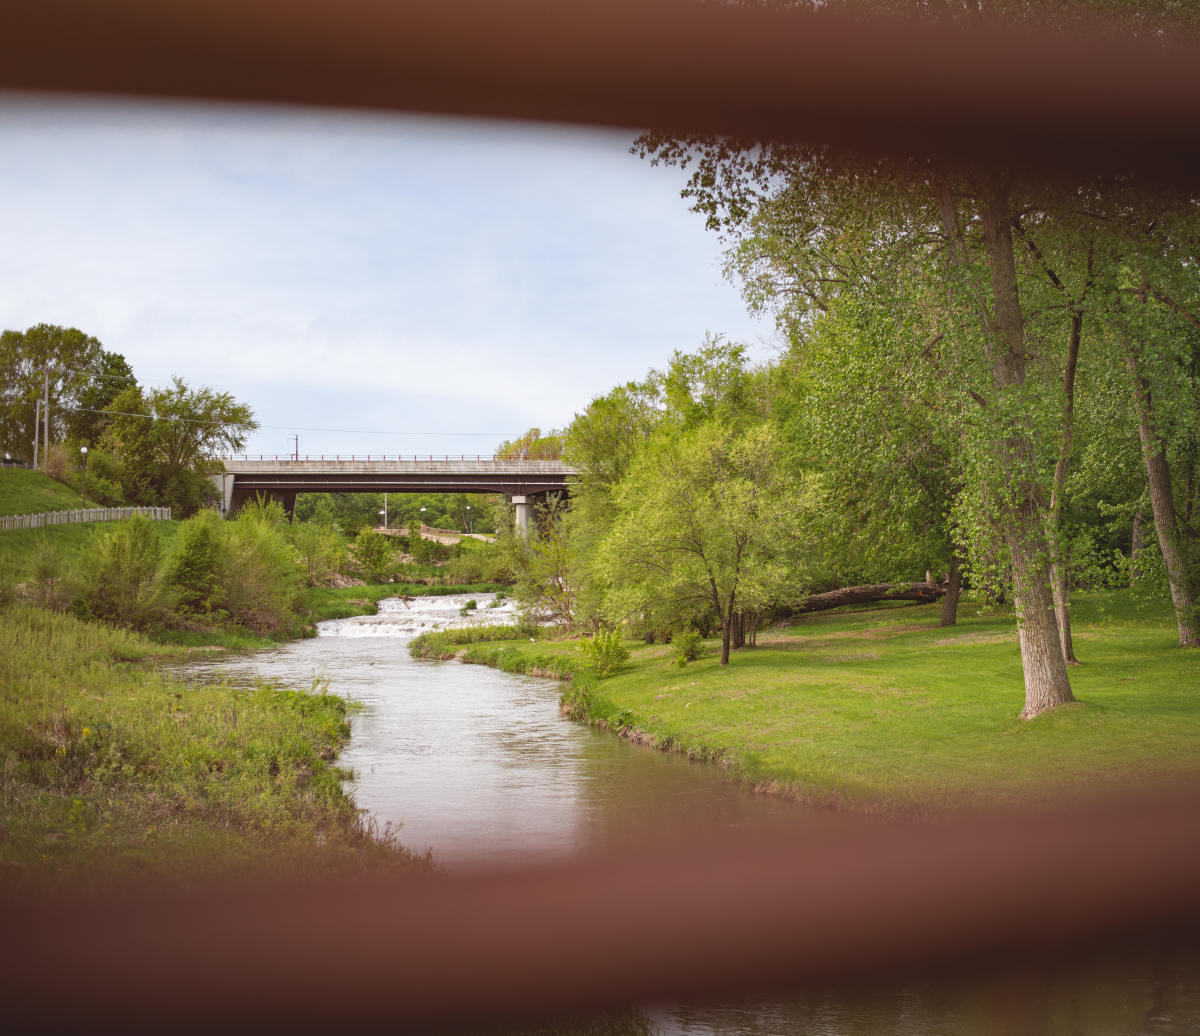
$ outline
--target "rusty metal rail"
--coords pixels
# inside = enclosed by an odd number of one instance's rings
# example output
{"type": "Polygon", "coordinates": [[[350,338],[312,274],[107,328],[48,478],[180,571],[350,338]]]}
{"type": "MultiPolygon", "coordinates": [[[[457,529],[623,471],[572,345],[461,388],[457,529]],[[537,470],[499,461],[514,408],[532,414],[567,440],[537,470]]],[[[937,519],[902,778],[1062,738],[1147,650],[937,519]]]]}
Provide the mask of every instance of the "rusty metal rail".
{"type": "Polygon", "coordinates": [[[97,1021],[118,1021],[123,1031],[162,1031],[211,1032],[230,1028],[320,1032],[371,1029],[424,1032],[430,1024],[604,1008],[665,998],[811,989],[833,981],[861,985],[1019,965],[1045,971],[1153,936],[1194,941],[1200,929],[1200,796],[1194,792],[1042,816],[974,818],[941,824],[847,824],[822,837],[751,838],[732,846],[693,833],[637,852],[597,853],[563,865],[473,875],[219,886],[186,892],[139,888],[100,897],[83,885],[39,895],[6,895],[0,908],[4,931],[0,979],[9,1031],[83,1031],[97,1021]]]}
{"type": "Polygon", "coordinates": [[[916,20],[857,24],[827,15],[668,0],[450,0],[446,2],[243,0],[9,0],[0,7],[0,87],[353,107],[675,129],[767,139],[816,141],[863,150],[929,154],[1053,170],[1131,168],[1193,183],[1200,156],[1200,63],[1194,48],[1175,50],[1073,27],[1070,33],[1020,32],[989,23],[974,31],[916,20]]]}
{"type": "MultiPolygon", "coordinates": [[[[1077,809],[1055,816],[966,819],[934,826],[853,826],[818,840],[749,838],[741,845],[714,845],[697,835],[633,854],[598,854],[561,866],[467,876],[212,888],[184,895],[164,889],[97,896],[86,887],[1,893],[4,943],[0,982],[8,1028],[69,1032],[111,1023],[129,1031],[287,1028],[294,1032],[350,1028],[424,1029],[428,1024],[592,1008],[653,998],[741,994],[838,980],[867,981],[1007,963],[1055,967],[1062,960],[1149,936],[1194,939],[1200,924],[1200,796],[1194,787],[1139,802],[1077,809]]],[[[1001,164],[1045,173],[1120,170],[1194,186],[1200,166],[1200,53],[1080,31],[1068,35],[962,31],[913,23],[865,25],[779,12],[621,0],[595,2],[297,3],[293,0],[11,0],[0,8],[0,87],[294,103],[670,128],[1001,164]]]]}

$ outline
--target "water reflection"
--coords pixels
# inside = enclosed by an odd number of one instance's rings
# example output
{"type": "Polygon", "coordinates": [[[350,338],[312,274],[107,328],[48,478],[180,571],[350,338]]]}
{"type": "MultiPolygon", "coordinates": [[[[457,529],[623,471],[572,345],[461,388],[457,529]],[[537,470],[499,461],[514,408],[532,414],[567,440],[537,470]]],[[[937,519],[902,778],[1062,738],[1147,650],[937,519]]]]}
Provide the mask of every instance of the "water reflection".
{"type": "Polygon", "coordinates": [[[1069,960],[1031,973],[980,978],[940,986],[870,995],[838,993],[791,1001],[774,1000],[739,1004],[696,1004],[654,1008],[649,1013],[663,1036],[783,1036],[802,1033],[808,1036],[1047,1036],[1179,1036],[1200,1032],[1200,954],[1194,950],[1161,949],[1074,967],[1069,960]]]}

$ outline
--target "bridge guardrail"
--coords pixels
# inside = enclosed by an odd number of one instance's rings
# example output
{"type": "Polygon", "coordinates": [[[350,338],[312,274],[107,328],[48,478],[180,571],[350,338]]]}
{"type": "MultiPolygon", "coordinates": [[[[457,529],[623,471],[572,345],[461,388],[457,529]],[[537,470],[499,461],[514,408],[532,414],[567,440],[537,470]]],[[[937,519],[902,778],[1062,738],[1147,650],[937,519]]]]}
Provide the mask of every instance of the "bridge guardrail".
{"type": "Polygon", "coordinates": [[[139,515],[154,520],[170,520],[172,516],[171,507],[106,507],[46,512],[21,515],[0,516],[0,531],[41,528],[56,525],[122,520],[139,515]]]}

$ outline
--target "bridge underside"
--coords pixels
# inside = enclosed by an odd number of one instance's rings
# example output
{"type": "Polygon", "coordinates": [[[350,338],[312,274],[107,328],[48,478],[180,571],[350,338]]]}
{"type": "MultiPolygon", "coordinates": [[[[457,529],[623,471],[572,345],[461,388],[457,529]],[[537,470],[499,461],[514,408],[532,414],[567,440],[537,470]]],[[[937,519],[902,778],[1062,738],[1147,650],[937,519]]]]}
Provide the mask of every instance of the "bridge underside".
{"type": "Polygon", "coordinates": [[[436,460],[332,459],[231,458],[225,462],[225,472],[212,477],[221,490],[225,510],[235,511],[258,495],[281,502],[290,515],[300,493],[495,493],[510,497],[515,507],[517,527],[526,532],[535,516],[535,505],[551,494],[566,494],[573,470],[557,461],[448,458],[436,460]]]}
{"type": "Polygon", "coordinates": [[[272,492],[293,494],[330,492],[337,493],[370,492],[423,493],[498,493],[506,495],[539,495],[567,491],[566,480],[561,476],[546,476],[526,475],[516,478],[509,476],[481,477],[477,475],[372,473],[305,475],[232,473],[224,477],[234,493],[251,499],[255,494],[272,492]]]}
{"type": "Polygon", "coordinates": [[[562,477],[525,477],[519,480],[500,478],[481,479],[476,476],[368,474],[359,474],[339,476],[283,476],[276,474],[227,474],[224,478],[224,508],[234,513],[247,503],[259,497],[277,501],[283,506],[290,518],[294,513],[297,496],[302,493],[354,493],[358,492],[425,493],[497,493],[511,497],[515,510],[516,527],[526,537],[535,519],[535,508],[553,494],[567,494],[567,484],[562,477]]]}

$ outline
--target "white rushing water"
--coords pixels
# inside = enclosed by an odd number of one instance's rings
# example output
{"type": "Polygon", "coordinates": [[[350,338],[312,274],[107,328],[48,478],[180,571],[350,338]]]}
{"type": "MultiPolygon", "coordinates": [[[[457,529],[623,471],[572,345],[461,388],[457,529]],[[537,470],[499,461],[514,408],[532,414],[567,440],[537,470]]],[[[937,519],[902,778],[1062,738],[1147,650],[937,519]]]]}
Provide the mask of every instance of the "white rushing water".
{"type": "Polygon", "coordinates": [[[517,621],[516,604],[510,599],[497,599],[496,593],[394,598],[380,600],[376,615],[324,621],[317,624],[318,637],[403,637],[407,640],[426,631],[482,625],[510,625],[517,621]],[[471,601],[476,602],[477,607],[462,612],[471,601]]]}

